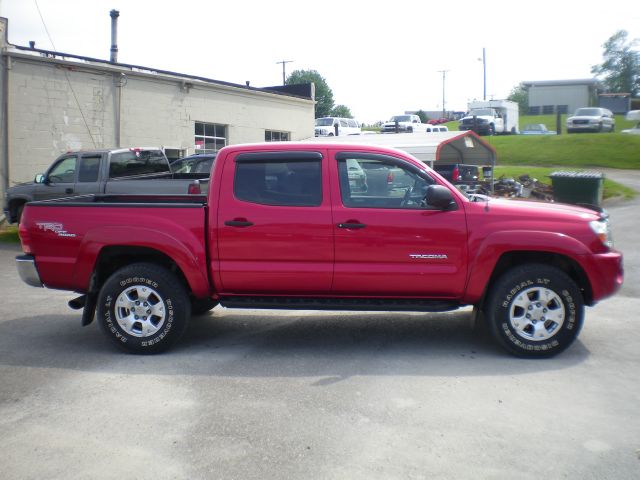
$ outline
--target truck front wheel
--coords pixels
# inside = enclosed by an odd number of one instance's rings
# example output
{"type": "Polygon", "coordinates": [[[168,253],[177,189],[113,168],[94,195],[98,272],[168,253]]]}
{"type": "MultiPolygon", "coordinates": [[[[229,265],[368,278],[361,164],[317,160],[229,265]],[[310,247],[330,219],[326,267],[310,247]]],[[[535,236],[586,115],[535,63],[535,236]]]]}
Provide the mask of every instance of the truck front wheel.
{"type": "Polygon", "coordinates": [[[183,285],[175,275],[163,267],[148,263],[139,263],[126,266],[112,274],[103,285],[98,295],[97,316],[101,328],[108,337],[119,346],[130,353],[143,354],[151,354],[164,351],[180,338],[185,330],[191,313],[189,298],[183,285]]]}
{"type": "Polygon", "coordinates": [[[490,293],[485,308],[485,316],[494,338],[509,352],[518,356],[534,358],[553,356],[569,347],[577,336],[582,326],[584,314],[584,305],[581,293],[575,282],[564,272],[554,267],[540,264],[527,264],[509,270],[498,279],[490,293]]]}

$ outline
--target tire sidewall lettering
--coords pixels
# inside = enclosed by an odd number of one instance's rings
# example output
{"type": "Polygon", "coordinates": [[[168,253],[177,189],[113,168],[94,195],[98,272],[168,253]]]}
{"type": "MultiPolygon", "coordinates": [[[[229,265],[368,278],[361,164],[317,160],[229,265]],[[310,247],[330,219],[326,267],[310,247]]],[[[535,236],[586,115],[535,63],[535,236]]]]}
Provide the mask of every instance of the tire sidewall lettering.
{"type": "Polygon", "coordinates": [[[584,303],[579,285],[569,274],[556,266],[537,262],[512,266],[496,278],[488,291],[487,299],[483,307],[484,315],[496,341],[511,353],[524,358],[537,358],[550,357],[564,350],[571,345],[579,333],[584,320],[584,303]],[[548,331],[547,337],[540,341],[534,341],[526,335],[527,331],[520,332],[519,328],[530,328],[515,320],[516,316],[524,315],[520,312],[516,313],[515,305],[521,307],[530,301],[526,298],[517,298],[529,289],[538,290],[548,289],[562,306],[564,310],[563,317],[556,317],[560,326],[548,331]],[[519,323],[520,326],[512,325],[512,321],[519,323]]]}
{"type": "Polygon", "coordinates": [[[559,347],[560,343],[557,339],[568,331],[572,331],[576,325],[576,306],[573,298],[570,292],[565,288],[556,288],[551,279],[543,277],[536,277],[535,280],[524,280],[519,282],[512,288],[507,293],[500,304],[503,310],[502,316],[506,320],[501,322],[499,330],[508,341],[523,351],[532,352],[543,352],[552,350],[559,347]],[[509,323],[508,317],[512,302],[522,290],[535,286],[541,286],[549,289],[555,292],[562,299],[565,310],[565,318],[563,324],[558,332],[551,338],[543,342],[534,342],[523,339],[515,333],[509,323]]]}
{"type": "MultiPolygon", "coordinates": [[[[144,268],[147,275],[127,275],[117,279],[117,272],[104,284],[105,294],[100,298],[101,312],[100,323],[104,332],[120,345],[125,346],[127,350],[140,352],[147,349],[152,353],[165,349],[167,344],[173,343],[182,333],[186,324],[188,309],[185,313],[185,300],[180,295],[184,296],[184,291],[182,287],[171,282],[170,272],[149,264],[140,264],[139,268],[144,268]],[[116,313],[117,309],[116,300],[124,291],[133,287],[147,287],[156,291],[162,299],[165,314],[164,323],[159,331],[148,337],[138,337],[128,334],[118,323],[116,313]],[[166,278],[170,283],[161,281],[166,278]],[[173,298],[176,294],[180,298],[173,298]]],[[[123,274],[126,268],[130,271],[136,266],[122,268],[123,274]]]]}

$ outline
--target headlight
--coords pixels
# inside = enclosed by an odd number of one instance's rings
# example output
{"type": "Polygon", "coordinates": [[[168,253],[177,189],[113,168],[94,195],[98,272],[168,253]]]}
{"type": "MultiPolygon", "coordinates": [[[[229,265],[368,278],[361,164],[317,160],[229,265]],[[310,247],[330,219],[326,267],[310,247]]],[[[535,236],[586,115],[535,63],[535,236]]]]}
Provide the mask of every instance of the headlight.
{"type": "Polygon", "coordinates": [[[602,243],[609,248],[613,248],[613,239],[611,230],[607,218],[602,220],[594,220],[589,223],[590,227],[602,243]]]}

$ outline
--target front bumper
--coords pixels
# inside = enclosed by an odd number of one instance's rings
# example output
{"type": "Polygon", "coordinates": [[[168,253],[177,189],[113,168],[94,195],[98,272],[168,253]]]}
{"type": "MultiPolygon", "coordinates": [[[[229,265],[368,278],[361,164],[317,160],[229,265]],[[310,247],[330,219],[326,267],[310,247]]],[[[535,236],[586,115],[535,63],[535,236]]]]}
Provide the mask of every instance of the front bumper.
{"type": "Polygon", "coordinates": [[[586,270],[592,289],[592,304],[593,304],[616,293],[622,286],[624,277],[623,256],[621,252],[611,251],[606,253],[589,255],[583,257],[587,264],[586,270]]]}
{"type": "Polygon", "coordinates": [[[23,282],[31,286],[38,287],[43,287],[43,283],[40,279],[35,262],[35,258],[31,255],[21,255],[16,257],[16,264],[19,275],[23,282]]]}

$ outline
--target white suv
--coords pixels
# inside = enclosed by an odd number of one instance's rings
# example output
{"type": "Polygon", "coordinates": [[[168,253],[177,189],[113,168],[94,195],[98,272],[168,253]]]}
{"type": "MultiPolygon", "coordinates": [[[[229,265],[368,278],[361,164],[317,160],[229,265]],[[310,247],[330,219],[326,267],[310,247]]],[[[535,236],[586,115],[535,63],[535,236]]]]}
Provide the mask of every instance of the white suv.
{"type": "Polygon", "coordinates": [[[613,113],[608,109],[597,107],[586,107],[584,108],[578,108],[573,115],[567,118],[566,123],[567,133],[571,133],[584,131],[599,132],[615,132],[615,119],[613,113]]]}
{"type": "Polygon", "coordinates": [[[352,135],[361,133],[361,127],[359,122],[353,119],[334,117],[325,117],[316,119],[315,124],[315,137],[319,136],[352,135]]]}

